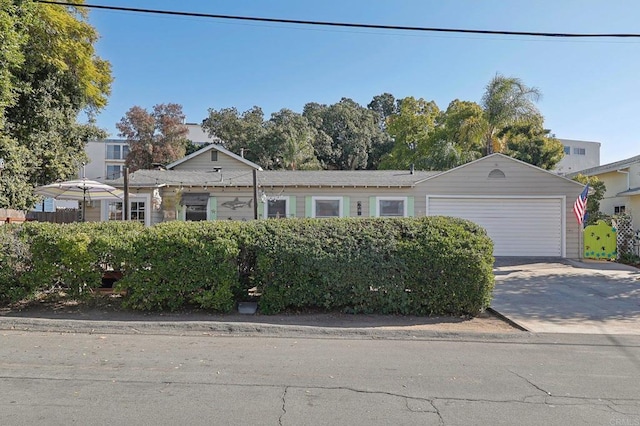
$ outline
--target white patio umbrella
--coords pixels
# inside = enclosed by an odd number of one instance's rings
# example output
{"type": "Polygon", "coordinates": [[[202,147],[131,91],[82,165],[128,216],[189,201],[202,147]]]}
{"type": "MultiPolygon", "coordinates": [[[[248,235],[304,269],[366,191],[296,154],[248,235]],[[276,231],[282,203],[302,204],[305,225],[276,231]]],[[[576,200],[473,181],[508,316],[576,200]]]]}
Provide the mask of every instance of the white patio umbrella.
{"type": "Polygon", "coordinates": [[[103,183],[83,178],[83,179],[64,181],[38,187],[33,190],[35,194],[44,196],[50,198],[65,200],[75,200],[83,202],[82,216],[82,220],[85,221],[85,201],[120,199],[124,199],[124,191],[103,183]]]}

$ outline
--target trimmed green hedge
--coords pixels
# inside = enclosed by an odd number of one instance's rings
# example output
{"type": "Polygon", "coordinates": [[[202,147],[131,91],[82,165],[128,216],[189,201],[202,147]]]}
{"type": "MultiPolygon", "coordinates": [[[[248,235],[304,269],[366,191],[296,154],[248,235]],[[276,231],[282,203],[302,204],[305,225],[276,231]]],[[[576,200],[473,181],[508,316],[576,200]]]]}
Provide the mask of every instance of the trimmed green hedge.
{"type": "Polygon", "coordinates": [[[317,310],[368,313],[428,315],[441,314],[477,314],[488,306],[493,288],[493,245],[483,229],[468,221],[441,217],[378,219],[349,218],[337,219],[290,219],[259,221],[168,222],[147,229],[136,223],[112,222],[63,225],[36,223],[0,227],[0,299],[13,301],[37,292],[61,287],[72,297],[85,297],[101,284],[102,274],[108,270],[120,271],[123,277],[117,283],[117,288],[125,291],[125,304],[136,310],[175,310],[194,305],[219,312],[228,312],[254,288],[258,291],[261,312],[269,314],[290,310],[317,310]]]}
{"type": "Polygon", "coordinates": [[[415,219],[372,219],[288,220],[254,222],[255,232],[254,250],[256,254],[255,280],[261,293],[260,308],[263,313],[275,313],[289,308],[308,309],[341,310],[349,312],[428,315],[437,314],[477,314],[488,306],[493,288],[493,245],[483,229],[468,221],[441,217],[426,217],[415,219]]]}
{"type": "Polygon", "coordinates": [[[220,233],[214,222],[168,222],[147,229],[136,238],[127,260],[123,278],[117,282],[117,288],[127,290],[127,305],[132,308],[146,310],[179,309],[189,304],[220,312],[230,312],[235,305],[234,290],[239,286],[237,260],[239,252],[238,244],[234,239],[220,233]]]}

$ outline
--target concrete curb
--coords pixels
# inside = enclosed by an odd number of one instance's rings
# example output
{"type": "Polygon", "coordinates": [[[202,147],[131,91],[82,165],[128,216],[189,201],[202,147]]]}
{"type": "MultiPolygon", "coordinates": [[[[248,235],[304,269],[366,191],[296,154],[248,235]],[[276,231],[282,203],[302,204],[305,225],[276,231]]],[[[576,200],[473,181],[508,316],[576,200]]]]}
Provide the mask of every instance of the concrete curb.
{"type": "Polygon", "coordinates": [[[289,325],[279,325],[245,322],[241,323],[198,321],[165,322],[161,321],[114,321],[68,320],[29,318],[6,318],[0,318],[0,330],[90,334],[129,334],[152,335],[207,335],[216,336],[309,338],[346,339],[389,339],[408,340],[445,339],[499,340],[507,338],[512,339],[519,336],[526,337],[528,333],[513,332],[509,333],[493,333],[462,331],[458,332],[452,331],[410,329],[401,327],[382,327],[362,328],[328,327],[289,325]]]}

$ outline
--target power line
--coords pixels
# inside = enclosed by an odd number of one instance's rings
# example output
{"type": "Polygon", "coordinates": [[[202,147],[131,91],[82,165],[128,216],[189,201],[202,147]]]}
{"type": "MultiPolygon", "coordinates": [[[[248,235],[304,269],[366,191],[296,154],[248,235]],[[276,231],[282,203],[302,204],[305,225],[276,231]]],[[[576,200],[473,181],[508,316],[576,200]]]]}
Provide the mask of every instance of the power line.
{"type": "Polygon", "coordinates": [[[630,33],[563,33],[495,30],[482,30],[447,28],[423,27],[353,23],[303,20],[242,16],[190,12],[149,9],[73,3],[44,0],[33,0],[37,3],[88,8],[93,9],[119,11],[154,14],[206,18],[246,21],[305,25],[371,29],[428,32],[457,33],[468,34],[499,35],[526,36],[561,38],[640,38],[640,34],[630,33]]]}

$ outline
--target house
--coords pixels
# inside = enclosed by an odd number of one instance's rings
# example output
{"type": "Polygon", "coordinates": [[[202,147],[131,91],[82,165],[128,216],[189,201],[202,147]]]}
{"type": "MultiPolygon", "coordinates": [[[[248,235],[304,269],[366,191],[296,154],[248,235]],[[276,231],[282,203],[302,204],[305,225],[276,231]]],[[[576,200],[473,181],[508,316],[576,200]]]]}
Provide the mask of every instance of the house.
{"type": "MultiPolygon", "coordinates": [[[[129,176],[129,187],[131,219],[150,225],[169,220],[245,220],[273,218],[376,217],[406,217],[432,215],[447,215],[469,219],[485,227],[494,241],[496,256],[525,256],[580,257],[580,228],[573,216],[572,205],[582,190],[582,185],[566,178],[501,154],[494,154],[445,172],[419,171],[264,171],[248,160],[214,144],[200,150],[159,170],[139,170],[129,176]]],[[[106,201],[87,208],[87,220],[123,220],[122,201],[106,201]]],[[[107,183],[124,189],[124,182],[121,178],[107,183]]]]}
{"type": "Polygon", "coordinates": [[[596,142],[579,140],[563,139],[558,139],[564,145],[564,156],[561,161],[557,164],[553,171],[565,175],[589,168],[600,166],[600,152],[601,142],[596,142]]]}
{"type": "Polygon", "coordinates": [[[571,177],[579,173],[586,176],[595,176],[604,183],[606,187],[606,191],[603,198],[600,203],[600,211],[605,214],[614,215],[625,213],[631,216],[633,230],[640,230],[640,155],[630,158],[596,167],[586,169],[570,175],[571,177]]]}

